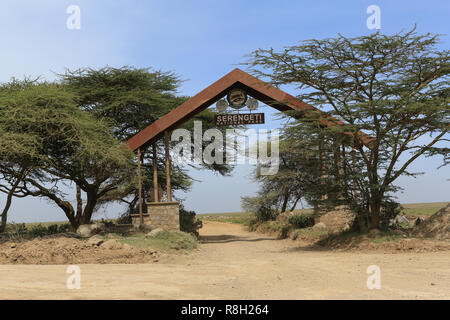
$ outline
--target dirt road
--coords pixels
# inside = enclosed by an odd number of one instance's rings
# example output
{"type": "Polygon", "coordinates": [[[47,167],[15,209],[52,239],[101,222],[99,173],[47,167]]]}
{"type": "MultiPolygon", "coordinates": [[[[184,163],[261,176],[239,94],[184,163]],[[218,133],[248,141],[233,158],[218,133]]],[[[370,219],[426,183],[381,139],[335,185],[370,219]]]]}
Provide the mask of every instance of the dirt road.
{"type": "Polygon", "coordinates": [[[202,231],[202,243],[198,251],[188,256],[164,256],[158,263],[134,265],[81,265],[81,289],[69,290],[66,286],[66,265],[0,265],[0,299],[356,299],[450,299],[450,252],[416,253],[401,253],[393,254],[317,251],[302,247],[290,240],[279,240],[262,234],[246,232],[241,225],[206,222],[202,231]],[[366,283],[369,276],[366,271],[369,265],[378,265],[381,271],[381,289],[368,290],[366,283]]]}

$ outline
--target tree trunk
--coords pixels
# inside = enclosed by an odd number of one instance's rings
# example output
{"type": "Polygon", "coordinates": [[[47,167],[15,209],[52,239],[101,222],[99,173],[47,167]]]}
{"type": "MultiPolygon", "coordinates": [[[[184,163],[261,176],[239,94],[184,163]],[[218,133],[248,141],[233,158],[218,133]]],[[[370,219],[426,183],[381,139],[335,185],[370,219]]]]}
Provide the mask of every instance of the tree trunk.
{"type": "Polygon", "coordinates": [[[7,215],[11,205],[12,201],[13,194],[15,190],[15,188],[12,188],[8,194],[5,206],[2,212],[1,218],[0,233],[2,233],[5,231],[7,222],[7,215]]]}
{"type": "Polygon", "coordinates": [[[294,211],[294,209],[295,209],[297,204],[300,199],[300,197],[296,198],[296,199],[293,205],[294,206],[292,206],[290,211],[294,211]]]}
{"type": "Polygon", "coordinates": [[[370,208],[369,225],[369,229],[375,229],[379,228],[380,223],[380,219],[381,203],[383,192],[379,187],[378,174],[376,169],[378,165],[375,158],[373,168],[373,170],[369,179],[373,187],[371,188],[370,195],[370,208]]]}
{"type": "Polygon", "coordinates": [[[281,212],[285,212],[287,207],[287,205],[289,198],[289,194],[286,192],[284,195],[283,203],[282,205],[281,212]]]}
{"type": "Polygon", "coordinates": [[[67,201],[65,201],[57,196],[57,195],[51,192],[46,188],[35,181],[31,180],[26,181],[38,189],[37,191],[33,191],[27,190],[30,195],[37,197],[45,197],[53,201],[56,205],[62,209],[68,219],[70,223],[72,228],[76,230],[78,226],[78,217],[75,216],[75,211],[72,205],[67,201]]]}
{"type": "Polygon", "coordinates": [[[87,200],[86,205],[84,208],[83,213],[79,222],[79,225],[86,224],[90,223],[91,221],[92,215],[94,210],[97,203],[97,192],[95,191],[89,191],[85,194],[87,194],[87,200]]]}
{"type": "MultiPolygon", "coordinates": [[[[12,186],[7,195],[7,198],[5,206],[2,212],[1,216],[0,233],[2,233],[5,231],[7,222],[7,215],[12,203],[12,198],[19,184],[22,179],[20,178],[21,179],[18,178],[12,186]]],[[[21,174],[23,175],[23,170],[21,174]]]]}
{"type": "Polygon", "coordinates": [[[82,209],[83,211],[82,205],[83,205],[82,201],[81,190],[80,186],[77,183],[76,188],[76,192],[77,210],[76,215],[79,216],[83,215],[82,214],[82,209]]]}
{"type": "Polygon", "coordinates": [[[380,218],[381,204],[379,200],[377,199],[373,199],[370,205],[370,219],[369,229],[375,229],[379,228],[380,222],[380,218]]]}
{"type": "MultiPolygon", "coordinates": [[[[128,207],[128,213],[130,216],[135,213],[136,205],[138,201],[138,196],[136,196],[129,202],[128,207]]],[[[145,207],[144,205],[143,212],[144,212],[145,207]]],[[[145,199],[145,198],[146,197],[142,198],[145,199]]]]}

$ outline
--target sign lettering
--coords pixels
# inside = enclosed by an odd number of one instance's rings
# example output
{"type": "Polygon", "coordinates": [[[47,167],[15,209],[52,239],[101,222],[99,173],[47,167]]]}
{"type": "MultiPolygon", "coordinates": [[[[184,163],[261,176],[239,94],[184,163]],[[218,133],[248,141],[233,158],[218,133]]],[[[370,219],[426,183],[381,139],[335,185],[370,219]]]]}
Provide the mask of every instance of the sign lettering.
{"type": "Polygon", "coordinates": [[[265,122],[264,113],[247,113],[243,114],[233,114],[215,115],[214,119],[217,126],[241,125],[246,124],[264,124],[265,122]]]}

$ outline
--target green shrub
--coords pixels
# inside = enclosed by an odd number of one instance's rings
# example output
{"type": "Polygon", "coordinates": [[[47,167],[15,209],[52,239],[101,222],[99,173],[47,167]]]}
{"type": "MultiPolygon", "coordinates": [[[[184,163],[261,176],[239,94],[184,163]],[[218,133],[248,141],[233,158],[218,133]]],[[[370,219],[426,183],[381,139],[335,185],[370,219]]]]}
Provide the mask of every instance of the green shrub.
{"type": "Polygon", "coordinates": [[[266,221],[264,222],[253,220],[249,227],[250,232],[251,231],[256,231],[264,233],[276,233],[278,237],[283,239],[288,237],[292,228],[290,225],[285,224],[281,223],[278,221],[266,221]]]}
{"type": "Polygon", "coordinates": [[[7,224],[6,228],[5,233],[1,234],[2,237],[4,237],[12,239],[20,239],[27,232],[27,228],[25,224],[23,223],[17,223],[11,222],[13,223],[7,224]]]}
{"type": "Polygon", "coordinates": [[[255,213],[255,217],[257,221],[266,221],[275,220],[277,214],[275,210],[268,206],[262,206],[258,208],[255,213]]]}
{"type": "Polygon", "coordinates": [[[182,205],[180,205],[179,213],[180,225],[180,230],[184,232],[193,234],[198,238],[199,234],[198,230],[203,227],[202,221],[196,218],[196,213],[193,211],[186,211],[182,205]]]}
{"type": "Polygon", "coordinates": [[[289,235],[289,231],[290,233],[291,227],[288,225],[283,225],[281,229],[279,234],[279,238],[284,239],[286,239],[289,235]]]}
{"type": "Polygon", "coordinates": [[[384,200],[382,204],[380,216],[380,226],[382,230],[386,230],[389,228],[389,224],[391,220],[396,218],[402,211],[404,208],[398,203],[392,200],[384,200]]]}
{"type": "Polygon", "coordinates": [[[32,237],[40,237],[50,235],[67,232],[69,229],[70,225],[67,223],[63,224],[51,224],[53,225],[45,226],[40,224],[34,225],[27,229],[24,233],[29,236],[32,237]]]}
{"type": "Polygon", "coordinates": [[[314,219],[312,216],[303,214],[294,214],[289,217],[289,223],[293,225],[296,229],[310,227],[314,225],[314,219]]]}
{"type": "Polygon", "coordinates": [[[116,219],[117,224],[131,224],[132,222],[132,218],[129,212],[127,211],[119,216],[117,220],[116,219]]]}
{"type": "Polygon", "coordinates": [[[50,234],[55,234],[59,233],[59,226],[57,224],[53,224],[47,227],[47,233],[50,234]]]}
{"type": "Polygon", "coordinates": [[[40,224],[32,226],[28,231],[27,229],[27,234],[32,237],[39,237],[44,236],[48,234],[48,228],[40,224]]]}

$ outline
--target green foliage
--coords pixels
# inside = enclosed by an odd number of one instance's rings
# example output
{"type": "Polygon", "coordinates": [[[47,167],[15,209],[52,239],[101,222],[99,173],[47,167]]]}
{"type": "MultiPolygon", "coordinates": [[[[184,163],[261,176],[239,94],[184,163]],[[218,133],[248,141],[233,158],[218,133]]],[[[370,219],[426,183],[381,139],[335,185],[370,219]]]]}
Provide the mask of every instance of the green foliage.
{"type": "Polygon", "coordinates": [[[40,237],[67,232],[69,229],[69,224],[65,223],[67,224],[52,224],[47,226],[40,224],[34,225],[29,228],[27,228],[26,233],[28,236],[33,237],[40,237]]]}
{"type": "MultiPolygon", "coordinates": [[[[171,72],[155,71],[148,68],[137,68],[125,66],[120,68],[107,67],[99,69],[84,68],[72,71],[68,70],[63,74],[59,75],[61,82],[75,97],[78,106],[98,119],[107,120],[111,125],[113,134],[119,141],[124,142],[187,100],[188,97],[175,95],[181,82],[178,76],[171,72]]],[[[138,212],[138,193],[135,180],[134,183],[116,189],[99,199],[98,205],[116,201],[127,204],[129,214],[138,212]]],[[[141,149],[142,186],[144,191],[144,199],[152,198],[150,192],[153,187],[153,154],[148,145],[141,149]]],[[[172,162],[171,171],[171,183],[172,189],[185,191],[189,190],[192,184],[192,179],[187,173],[187,168],[181,164],[172,162]]],[[[164,146],[162,139],[156,142],[157,152],[158,181],[164,192],[166,185],[164,146]]],[[[201,120],[204,131],[214,126],[214,113],[206,109],[191,120],[181,125],[181,128],[192,130],[194,120],[201,120]]],[[[228,174],[232,168],[227,165],[211,165],[203,164],[199,167],[213,170],[222,174],[228,174]]]]}
{"type": "Polygon", "coordinates": [[[15,223],[11,223],[5,226],[5,228],[4,233],[0,235],[10,239],[17,240],[21,239],[26,232],[27,232],[27,228],[25,224],[23,223],[18,223],[20,224],[15,223]]]}
{"type": "MultiPolygon", "coordinates": [[[[99,199],[122,185],[128,185],[134,175],[134,166],[131,152],[120,147],[120,143],[111,133],[109,123],[101,119],[97,119],[77,106],[74,95],[63,86],[58,84],[42,83],[32,83],[25,86],[8,86],[0,91],[0,128],[12,134],[20,134],[25,133],[37,141],[36,146],[30,150],[34,153],[27,168],[29,172],[23,180],[23,194],[44,197],[52,201],[63,210],[74,228],[81,223],[89,222],[99,199]],[[61,187],[68,183],[73,183],[79,190],[86,193],[86,205],[82,209],[82,199],[77,197],[77,211],[70,202],[65,200],[61,187]]],[[[15,161],[16,166],[22,163],[15,161]]]]}
{"type": "Polygon", "coordinates": [[[282,239],[284,239],[288,237],[291,230],[291,227],[287,225],[283,225],[285,226],[282,226],[279,236],[282,239]]]}
{"type": "Polygon", "coordinates": [[[116,224],[130,224],[132,223],[132,219],[130,213],[128,212],[123,212],[118,218],[116,222],[118,223],[116,224]]]}
{"type": "Polygon", "coordinates": [[[249,229],[252,231],[257,231],[265,233],[276,233],[278,237],[282,239],[287,238],[292,228],[290,225],[282,223],[279,221],[267,221],[253,220],[250,222],[249,229]]]}
{"type": "Polygon", "coordinates": [[[126,66],[119,68],[106,67],[100,69],[84,68],[72,71],[68,70],[63,74],[59,75],[62,83],[76,96],[76,102],[80,108],[91,113],[100,119],[108,119],[112,124],[115,137],[124,142],[186,100],[186,98],[174,96],[180,83],[179,78],[174,74],[169,72],[153,71],[147,68],[135,68],[126,66]]]}
{"type": "Polygon", "coordinates": [[[136,234],[132,235],[118,236],[118,241],[125,245],[125,243],[138,248],[149,248],[161,250],[166,251],[183,251],[188,252],[196,248],[198,244],[196,237],[191,234],[186,233],[178,231],[164,231],[153,237],[149,237],[143,234],[136,234]]]}
{"type": "Polygon", "coordinates": [[[256,220],[261,221],[267,221],[275,219],[279,213],[287,211],[293,211],[298,203],[302,198],[306,198],[313,188],[317,188],[317,165],[312,165],[314,159],[308,164],[306,158],[301,156],[305,150],[298,147],[293,148],[283,140],[280,144],[280,163],[278,172],[273,175],[259,175],[261,166],[256,167],[255,180],[260,183],[260,189],[254,197],[242,197],[241,202],[244,210],[255,213],[256,220]]]}
{"type": "Polygon", "coordinates": [[[420,35],[412,30],[389,36],[378,33],[352,38],[341,36],[319,40],[307,40],[279,51],[272,49],[258,49],[251,54],[248,64],[256,76],[265,78],[276,85],[292,85],[304,90],[298,97],[307,103],[320,108],[339,120],[335,120],[322,113],[311,110],[302,112],[287,112],[298,120],[288,122],[283,134],[293,149],[302,152],[304,144],[298,137],[305,138],[307,149],[302,158],[316,160],[319,170],[320,183],[309,185],[306,196],[311,205],[324,206],[349,205],[357,214],[358,227],[362,229],[380,228],[384,216],[389,216],[391,197],[399,188],[394,184],[401,175],[413,176],[417,174],[407,171],[411,164],[421,156],[439,154],[448,157],[448,149],[445,144],[448,139],[450,118],[449,99],[450,51],[438,49],[439,36],[430,34],[420,35]]]}
{"type": "Polygon", "coordinates": [[[394,201],[390,200],[387,200],[382,203],[382,208],[380,216],[380,228],[384,230],[387,230],[389,226],[390,221],[395,218],[402,212],[404,208],[398,203],[394,201]]]}
{"type": "Polygon", "coordinates": [[[188,233],[168,231],[165,231],[152,238],[155,247],[164,248],[171,250],[187,250],[189,251],[197,247],[198,243],[195,237],[188,233]]]}
{"type": "Polygon", "coordinates": [[[277,215],[277,212],[268,206],[260,206],[255,212],[255,217],[257,221],[266,221],[275,220],[277,215]]]}
{"type": "MultiPolygon", "coordinates": [[[[23,197],[27,195],[26,189],[24,187],[24,179],[29,175],[33,168],[38,167],[43,160],[42,151],[44,147],[44,139],[30,129],[26,126],[21,126],[17,123],[16,119],[21,117],[23,111],[20,106],[27,98],[18,94],[32,89],[36,86],[35,81],[31,81],[27,79],[20,81],[14,79],[10,82],[0,86],[0,188],[0,192],[6,193],[6,201],[1,214],[1,218],[0,233],[5,230],[7,222],[7,215],[12,203],[13,197],[23,197]]],[[[55,88],[47,88],[51,91],[55,88]]],[[[38,94],[35,90],[33,94],[38,94]]],[[[31,114],[26,117],[32,117],[31,114]]],[[[41,94],[45,95],[45,91],[41,94]]]]}
{"type": "Polygon", "coordinates": [[[314,219],[311,215],[299,214],[295,214],[290,216],[288,222],[294,226],[294,228],[303,228],[310,227],[314,225],[314,219]]]}
{"type": "MultiPolygon", "coordinates": [[[[138,204],[137,179],[133,153],[122,147],[122,143],[185,101],[187,97],[175,96],[180,82],[179,78],[172,73],[127,67],[117,68],[106,67],[98,70],[86,68],[73,71],[67,70],[65,74],[59,76],[59,82],[50,83],[26,80],[19,81],[14,80],[0,86],[0,167],[0,191],[16,197],[34,196],[46,198],[61,208],[74,228],[81,224],[89,223],[94,213],[101,205],[115,201],[128,204],[128,213],[135,213],[138,204]],[[68,201],[65,192],[68,185],[73,186],[76,192],[76,204],[68,201]]],[[[152,187],[153,155],[147,148],[142,148],[142,162],[144,199],[148,198],[152,187]]],[[[182,164],[172,163],[171,177],[173,190],[189,190],[193,180],[187,175],[187,169],[182,164]]],[[[203,129],[207,130],[214,125],[214,113],[206,109],[195,117],[203,121],[203,129]]],[[[205,165],[201,166],[227,175],[232,168],[227,165],[205,165]]],[[[158,154],[157,163],[158,168],[165,166],[162,140],[157,143],[158,154]]],[[[158,170],[160,184],[164,189],[166,185],[164,170],[158,170]]],[[[12,201],[8,201],[3,213],[1,230],[6,224],[6,214],[12,201]]],[[[192,121],[183,124],[183,128],[192,128],[192,121]]]]}
{"type": "Polygon", "coordinates": [[[19,224],[8,224],[5,232],[5,236],[14,239],[31,238],[48,236],[57,234],[66,233],[70,231],[70,225],[67,223],[63,223],[55,224],[57,223],[49,224],[31,224],[27,225],[23,223],[19,224]]]}
{"type": "Polygon", "coordinates": [[[180,228],[181,231],[195,235],[198,238],[199,234],[198,230],[202,228],[203,225],[201,220],[197,219],[196,217],[196,213],[193,211],[184,210],[186,209],[181,205],[179,210],[180,228]]]}
{"type": "Polygon", "coordinates": [[[299,229],[294,230],[291,234],[291,238],[294,240],[298,238],[300,236],[313,241],[317,241],[324,238],[328,236],[328,231],[325,230],[315,231],[310,227],[299,229]]]}

